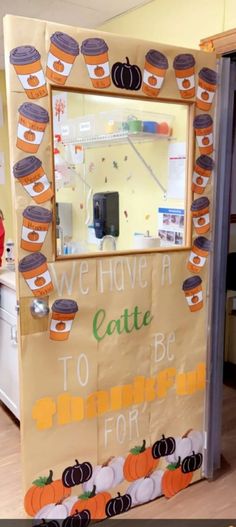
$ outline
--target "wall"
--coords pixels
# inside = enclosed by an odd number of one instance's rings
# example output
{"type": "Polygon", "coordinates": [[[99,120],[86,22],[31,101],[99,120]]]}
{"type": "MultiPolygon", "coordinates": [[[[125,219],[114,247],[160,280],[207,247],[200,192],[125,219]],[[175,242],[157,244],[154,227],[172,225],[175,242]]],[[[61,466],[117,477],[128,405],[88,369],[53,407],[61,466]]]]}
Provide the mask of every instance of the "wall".
{"type": "Polygon", "coordinates": [[[5,74],[4,71],[0,70],[0,91],[2,99],[3,105],[3,127],[0,127],[0,150],[4,152],[5,166],[5,184],[0,186],[0,208],[3,211],[5,219],[4,223],[6,232],[6,238],[13,238],[13,231],[12,208],[11,196],[10,175],[9,153],[8,140],[7,111],[6,102],[5,74]]]}
{"type": "Polygon", "coordinates": [[[134,37],[137,36],[142,39],[151,39],[158,42],[168,43],[168,44],[198,48],[200,39],[232,28],[236,26],[235,0],[200,0],[196,1],[180,0],[155,0],[147,5],[116,18],[102,25],[100,29],[110,32],[134,37]]]}

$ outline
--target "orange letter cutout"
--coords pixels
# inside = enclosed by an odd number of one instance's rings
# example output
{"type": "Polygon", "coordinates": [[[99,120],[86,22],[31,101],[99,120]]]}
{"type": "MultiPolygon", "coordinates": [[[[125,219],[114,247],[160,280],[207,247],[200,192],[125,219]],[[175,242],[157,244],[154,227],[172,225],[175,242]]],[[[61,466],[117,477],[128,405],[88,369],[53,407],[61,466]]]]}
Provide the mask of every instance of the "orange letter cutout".
{"type": "Polygon", "coordinates": [[[56,405],[52,398],[49,397],[45,397],[36,401],[35,405],[33,407],[32,412],[32,416],[36,421],[36,425],[37,429],[42,430],[47,429],[52,427],[52,417],[56,412],[56,405]]]}
{"type": "Polygon", "coordinates": [[[87,398],[86,405],[86,417],[89,418],[93,418],[109,411],[110,410],[109,401],[109,395],[107,391],[97,391],[92,394],[87,398]]]}
{"type": "Polygon", "coordinates": [[[168,389],[174,385],[174,379],[176,375],[176,368],[168,368],[164,370],[157,374],[157,395],[159,398],[166,397],[168,389]]]}

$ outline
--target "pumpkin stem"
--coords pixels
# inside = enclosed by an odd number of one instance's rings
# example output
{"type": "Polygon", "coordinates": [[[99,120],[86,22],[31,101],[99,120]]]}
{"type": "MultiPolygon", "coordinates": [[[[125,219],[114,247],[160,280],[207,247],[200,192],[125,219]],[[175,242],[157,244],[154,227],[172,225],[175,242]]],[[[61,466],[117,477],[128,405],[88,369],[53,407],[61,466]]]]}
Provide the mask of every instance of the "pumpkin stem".
{"type": "Polygon", "coordinates": [[[110,460],[114,459],[114,456],[110,456],[107,460],[107,461],[102,464],[102,468],[103,467],[109,466],[107,465],[112,461],[110,460]]]}
{"type": "Polygon", "coordinates": [[[182,437],[183,438],[187,438],[189,433],[193,430],[192,428],[190,429],[188,429],[182,437]]]}
{"type": "Polygon", "coordinates": [[[162,435],[162,439],[165,439],[165,435],[163,433],[162,435]]]}
{"type": "Polygon", "coordinates": [[[96,485],[93,485],[93,488],[90,495],[90,498],[94,497],[96,494],[96,485]]]}
{"type": "Polygon", "coordinates": [[[77,459],[75,459],[75,462],[78,467],[79,463],[77,459]]]}
{"type": "Polygon", "coordinates": [[[118,497],[122,497],[121,496],[120,492],[117,493],[118,497]]]}
{"type": "Polygon", "coordinates": [[[130,58],[126,57],[127,65],[130,65],[129,59],[130,58]]]}
{"type": "Polygon", "coordinates": [[[144,476],[145,480],[146,478],[150,478],[150,477],[154,471],[154,469],[152,469],[144,476]]]}
{"type": "Polygon", "coordinates": [[[142,446],[140,450],[140,453],[144,452],[146,448],[146,441],[144,438],[142,446]]]}
{"type": "Polygon", "coordinates": [[[180,467],[181,463],[181,458],[179,455],[178,460],[176,465],[176,469],[180,467]]]}
{"type": "Polygon", "coordinates": [[[49,472],[49,476],[45,484],[48,485],[52,483],[53,481],[52,477],[53,479],[53,472],[51,469],[49,472]]]}

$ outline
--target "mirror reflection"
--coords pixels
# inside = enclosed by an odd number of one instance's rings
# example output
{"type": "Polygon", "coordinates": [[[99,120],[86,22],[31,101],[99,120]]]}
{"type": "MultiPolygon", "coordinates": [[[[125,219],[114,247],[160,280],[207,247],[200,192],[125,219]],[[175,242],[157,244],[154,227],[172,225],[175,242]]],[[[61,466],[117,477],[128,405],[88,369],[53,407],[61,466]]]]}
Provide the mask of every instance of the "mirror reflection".
{"type": "Polygon", "coordinates": [[[56,234],[57,256],[64,255],[92,253],[102,251],[125,251],[155,249],[161,246],[183,246],[185,242],[187,175],[187,152],[188,120],[189,106],[185,104],[177,104],[110,96],[52,89],[52,98],[54,149],[54,168],[56,199],[56,234]]]}

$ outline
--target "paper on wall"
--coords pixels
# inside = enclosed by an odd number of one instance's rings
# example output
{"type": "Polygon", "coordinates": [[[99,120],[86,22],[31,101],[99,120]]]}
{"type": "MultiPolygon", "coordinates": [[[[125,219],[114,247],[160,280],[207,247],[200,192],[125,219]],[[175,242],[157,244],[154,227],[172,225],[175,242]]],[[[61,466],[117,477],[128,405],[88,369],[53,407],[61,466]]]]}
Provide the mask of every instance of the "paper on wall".
{"type": "Polygon", "coordinates": [[[158,208],[158,235],[161,241],[161,246],[183,245],[184,241],[184,209],[172,208],[158,208]]]}
{"type": "Polygon", "coordinates": [[[61,130],[61,124],[65,123],[67,120],[67,93],[65,92],[60,92],[60,94],[57,94],[52,96],[53,106],[53,117],[54,115],[53,123],[54,135],[56,134],[60,134],[61,130]]]}
{"type": "Polygon", "coordinates": [[[185,184],[186,162],[186,142],[176,142],[174,143],[170,143],[169,147],[168,158],[168,186],[167,197],[177,199],[184,199],[185,193],[185,184]]]}

